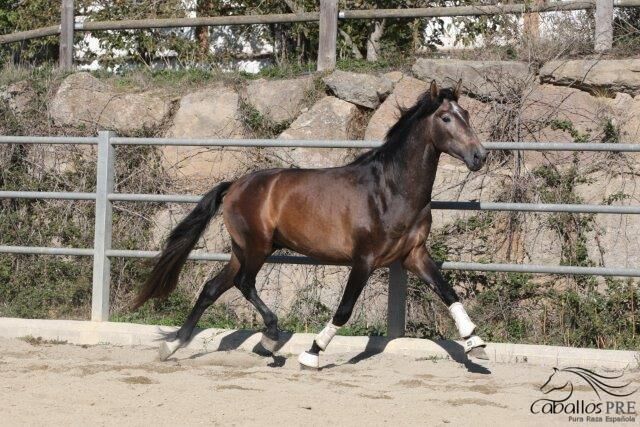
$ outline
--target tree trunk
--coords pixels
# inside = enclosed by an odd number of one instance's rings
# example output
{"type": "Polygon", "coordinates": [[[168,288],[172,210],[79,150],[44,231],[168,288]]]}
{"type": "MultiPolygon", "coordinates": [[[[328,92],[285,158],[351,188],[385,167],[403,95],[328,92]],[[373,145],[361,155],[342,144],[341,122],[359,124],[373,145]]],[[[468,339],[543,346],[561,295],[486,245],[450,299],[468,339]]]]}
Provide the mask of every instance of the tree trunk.
{"type": "Polygon", "coordinates": [[[386,21],[384,18],[382,21],[374,21],[374,29],[371,33],[367,41],[367,48],[366,57],[367,61],[372,62],[377,61],[379,57],[380,51],[380,40],[384,32],[386,21]]]}
{"type": "Polygon", "coordinates": [[[340,34],[344,38],[345,42],[346,45],[350,48],[352,53],[355,58],[359,60],[364,59],[363,55],[362,54],[356,45],[351,38],[348,33],[341,29],[338,29],[340,34]]]}
{"type": "MultiPolygon", "coordinates": [[[[210,36],[209,27],[195,27],[195,36],[199,47],[198,51],[200,56],[202,57],[206,56],[209,52],[210,46],[210,36]]],[[[196,16],[203,17],[212,16],[214,9],[214,0],[198,0],[196,6],[196,16]]]]}

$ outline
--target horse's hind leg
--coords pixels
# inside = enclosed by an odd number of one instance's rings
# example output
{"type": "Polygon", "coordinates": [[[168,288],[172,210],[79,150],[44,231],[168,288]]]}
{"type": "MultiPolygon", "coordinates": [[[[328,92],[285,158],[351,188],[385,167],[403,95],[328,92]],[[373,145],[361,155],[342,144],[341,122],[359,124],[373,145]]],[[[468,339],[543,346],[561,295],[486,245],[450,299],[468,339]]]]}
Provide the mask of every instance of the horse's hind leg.
{"type": "Polygon", "coordinates": [[[310,349],[300,354],[298,358],[299,363],[304,366],[317,369],[319,368],[319,352],[325,350],[339,328],[348,322],[356,302],[368,280],[373,270],[371,266],[365,262],[353,264],[342,299],[331,323],[327,324],[325,328],[317,335],[310,349]]]}
{"type": "Polygon", "coordinates": [[[265,250],[260,250],[254,247],[244,251],[241,257],[242,261],[240,270],[234,281],[236,286],[247,300],[256,308],[261,315],[265,324],[266,329],[263,333],[261,344],[265,349],[271,352],[275,352],[278,346],[279,334],[277,325],[278,321],[277,317],[260,298],[255,287],[256,276],[262,267],[266,258],[272,251],[271,249],[265,250]]]}
{"type": "Polygon", "coordinates": [[[233,286],[233,279],[237,273],[240,265],[236,257],[232,255],[232,258],[219,274],[206,282],[195,305],[184,323],[177,333],[175,341],[169,342],[165,342],[160,345],[160,359],[165,360],[178,349],[186,344],[189,340],[198,322],[205,310],[219,298],[222,294],[233,286]]]}
{"type": "Polygon", "coordinates": [[[421,279],[431,285],[436,293],[447,306],[456,324],[459,333],[464,342],[465,352],[470,356],[480,359],[489,359],[484,348],[486,345],[483,340],[474,334],[476,326],[470,319],[453,288],[442,275],[437,265],[433,260],[425,247],[421,245],[410,252],[404,261],[404,267],[415,274],[421,279]]]}

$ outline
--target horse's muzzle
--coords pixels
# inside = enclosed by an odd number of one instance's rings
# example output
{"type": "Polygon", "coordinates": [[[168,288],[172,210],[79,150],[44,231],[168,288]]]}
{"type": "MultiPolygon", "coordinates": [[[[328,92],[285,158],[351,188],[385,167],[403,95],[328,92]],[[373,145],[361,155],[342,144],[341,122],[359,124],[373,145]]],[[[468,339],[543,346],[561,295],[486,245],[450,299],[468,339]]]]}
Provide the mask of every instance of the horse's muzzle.
{"type": "Polygon", "coordinates": [[[479,143],[465,158],[465,162],[468,168],[472,171],[477,171],[482,168],[486,161],[488,151],[481,145],[479,143]]]}

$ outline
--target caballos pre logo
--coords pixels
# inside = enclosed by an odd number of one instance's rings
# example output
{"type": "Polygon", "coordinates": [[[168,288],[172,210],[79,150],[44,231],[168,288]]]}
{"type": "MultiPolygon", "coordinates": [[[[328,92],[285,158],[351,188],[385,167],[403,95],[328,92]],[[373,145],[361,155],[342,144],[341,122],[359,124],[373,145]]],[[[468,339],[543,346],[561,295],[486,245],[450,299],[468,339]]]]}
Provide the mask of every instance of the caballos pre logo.
{"type": "Polygon", "coordinates": [[[552,373],[547,380],[540,388],[543,394],[549,395],[549,398],[542,398],[533,402],[530,409],[533,414],[563,414],[569,416],[569,421],[576,422],[635,422],[636,416],[636,400],[628,397],[633,395],[638,389],[633,387],[629,381],[625,383],[622,378],[623,374],[608,376],[598,374],[590,370],[578,367],[568,367],[563,369],[554,368],[552,373]],[[579,399],[574,396],[574,382],[585,382],[598,399],[589,400],[579,399]]]}

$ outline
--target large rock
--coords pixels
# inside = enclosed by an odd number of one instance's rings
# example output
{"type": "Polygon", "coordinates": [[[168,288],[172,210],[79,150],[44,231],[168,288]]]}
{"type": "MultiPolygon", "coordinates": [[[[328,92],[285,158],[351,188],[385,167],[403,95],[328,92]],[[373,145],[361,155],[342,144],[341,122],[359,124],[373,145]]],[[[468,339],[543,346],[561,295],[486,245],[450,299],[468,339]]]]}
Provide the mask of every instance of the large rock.
{"type": "MultiPolygon", "coordinates": [[[[502,187],[504,176],[510,172],[504,168],[493,170],[485,168],[475,173],[471,173],[461,160],[454,159],[447,155],[441,155],[432,193],[432,199],[439,201],[464,201],[477,200],[490,201],[494,200],[502,187]]],[[[476,212],[448,210],[433,210],[434,226],[441,226],[453,223],[458,218],[476,214],[476,212]]]]}
{"type": "MultiPolygon", "coordinates": [[[[634,215],[596,214],[594,218],[594,226],[587,231],[588,237],[588,242],[594,242],[587,246],[590,259],[609,267],[617,267],[636,268],[640,263],[640,216],[634,215]]],[[[636,175],[635,169],[629,169],[619,164],[618,167],[607,170],[601,169],[588,176],[588,182],[576,186],[575,193],[583,199],[585,204],[594,204],[635,205],[640,204],[640,189],[636,175]],[[612,197],[618,201],[611,202],[612,197]]]]}
{"type": "Polygon", "coordinates": [[[71,126],[78,127],[83,126],[89,129],[109,129],[121,134],[131,134],[140,132],[147,129],[153,130],[161,126],[170,113],[170,103],[150,93],[120,93],[110,86],[87,73],[75,73],[66,78],[61,84],[49,107],[50,114],[55,124],[59,126],[71,126]]]}
{"type": "MultiPolygon", "coordinates": [[[[351,103],[329,96],[323,98],[302,114],[280,135],[278,139],[347,140],[356,138],[355,132],[361,118],[361,114],[356,106],[351,103]]],[[[272,149],[264,151],[276,162],[283,166],[306,167],[330,167],[342,164],[352,157],[347,150],[304,148],[290,148],[288,149],[272,149]]]]}
{"type": "Polygon", "coordinates": [[[560,85],[573,86],[593,91],[597,89],[606,89],[618,92],[625,92],[631,94],[640,94],[640,59],[604,60],[587,59],[583,60],[573,60],[551,61],[545,64],[540,71],[540,81],[560,85]]]}
{"type": "Polygon", "coordinates": [[[242,138],[246,133],[240,117],[239,106],[239,95],[229,88],[222,85],[186,94],[180,101],[179,108],[173,120],[173,124],[167,132],[167,137],[194,138],[242,138]]]}
{"type": "Polygon", "coordinates": [[[427,87],[423,81],[407,76],[403,76],[396,84],[393,92],[380,106],[375,112],[370,119],[366,129],[364,138],[367,140],[383,140],[390,127],[397,122],[402,108],[403,109],[409,108],[415,104],[421,95],[426,91],[427,87]]]}
{"type": "Polygon", "coordinates": [[[300,115],[279,137],[281,139],[288,139],[345,140],[351,138],[352,134],[354,122],[359,115],[357,107],[352,104],[331,96],[322,99],[315,104],[307,111],[300,115]]]}
{"type": "MultiPolygon", "coordinates": [[[[185,95],[181,100],[172,125],[165,134],[169,138],[216,138],[227,139],[244,138],[248,136],[240,116],[239,95],[231,89],[223,86],[216,86],[185,95]]],[[[184,189],[202,192],[218,181],[236,178],[255,166],[255,159],[251,156],[256,150],[233,147],[225,148],[201,147],[177,147],[165,146],[163,150],[166,168],[172,173],[172,177],[185,185],[184,189]]]]}
{"type": "Polygon", "coordinates": [[[377,108],[393,89],[393,82],[385,77],[378,77],[370,75],[337,70],[322,79],[335,96],[346,101],[371,109],[377,108]]]}
{"type": "Polygon", "coordinates": [[[534,85],[523,97],[520,119],[526,132],[523,136],[525,140],[561,142],[588,141],[597,141],[603,138],[603,127],[607,120],[612,118],[610,103],[609,99],[595,97],[586,92],[571,88],[542,84],[544,85],[534,85]]]}
{"type": "Polygon", "coordinates": [[[309,92],[313,90],[314,86],[314,82],[312,77],[306,77],[302,78],[281,80],[271,80],[261,79],[253,81],[247,86],[246,91],[247,101],[263,115],[275,123],[288,122],[295,119],[299,114],[304,106],[305,100],[309,92]]]}
{"type": "MultiPolygon", "coordinates": [[[[408,108],[414,105],[426,89],[425,83],[414,78],[405,76],[398,81],[393,92],[373,115],[368,124],[365,134],[365,140],[383,140],[387,132],[397,121],[401,112],[401,108],[408,108]]],[[[471,118],[472,125],[481,140],[485,140],[489,135],[491,130],[492,116],[492,109],[490,105],[462,95],[459,102],[461,106],[469,111],[471,118]]]]}
{"type": "Polygon", "coordinates": [[[415,76],[427,82],[435,80],[439,86],[449,87],[454,85],[462,78],[464,91],[476,97],[494,99],[506,99],[517,97],[524,87],[534,79],[534,74],[529,70],[529,66],[525,63],[513,61],[470,61],[464,60],[419,58],[413,66],[412,70],[415,76]]]}
{"type": "MultiPolygon", "coordinates": [[[[450,261],[512,263],[559,264],[561,259],[561,246],[554,231],[549,228],[546,223],[548,216],[532,214],[520,214],[516,222],[518,227],[510,228],[513,223],[512,212],[488,212],[433,209],[432,236],[441,236],[442,243],[447,247],[450,261]]],[[[458,160],[444,161],[451,157],[443,155],[437,172],[432,195],[434,201],[489,201],[504,200],[504,194],[513,184],[513,172],[510,166],[498,166],[494,164],[491,168],[485,168],[473,174],[458,160]]]]}

